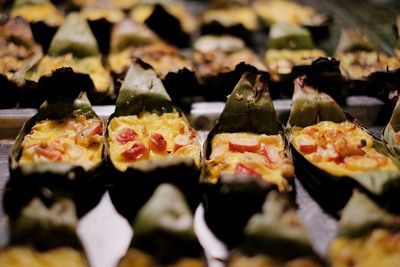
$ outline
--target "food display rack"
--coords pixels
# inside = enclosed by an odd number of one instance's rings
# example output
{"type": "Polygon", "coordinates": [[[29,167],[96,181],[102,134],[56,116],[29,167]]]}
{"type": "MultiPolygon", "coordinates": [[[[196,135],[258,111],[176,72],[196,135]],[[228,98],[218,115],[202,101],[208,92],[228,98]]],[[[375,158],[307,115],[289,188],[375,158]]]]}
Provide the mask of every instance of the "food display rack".
{"type": "MultiPolygon", "coordinates": [[[[328,12],[334,15],[334,22],[330,30],[330,38],[316,45],[329,53],[333,52],[339,37],[340,29],[356,25],[362,26],[370,38],[386,52],[392,55],[395,42],[393,30],[394,17],[400,13],[400,2],[395,0],[377,1],[355,0],[351,1],[341,0],[331,1],[309,0],[299,0],[299,2],[315,7],[319,11],[328,12]]],[[[114,267],[128,247],[132,234],[130,226],[115,210],[107,193],[106,193],[97,207],[80,220],[78,228],[79,235],[82,239],[92,267],[114,267]]],[[[325,213],[309,195],[296,179],[296,200],[299,205],[299,214],[306,227],[315,249],[322,256],[326,255],[327,245],[335,235],[338,226],[337,219],[325,213]]],[[[0,198],[1,198],[9,175],[8,170],[8,153],[19,130],[24,122],[36,113],[36,109],[22,109],[16,108],[0,110],[0,198]]],[[[346,99],[345,110],[359,120],[372,131],[375,135],[380,136],[381,131],[388,119],[385,108],[385,103],[375,98],[364,96],[353,96],[346,99]]],[[[225,248],[213,238],[211,232],[206,228],[200,205],[195,215],[195,229],[209,259],[209,266],[224,266],[221,260],[226,253],[225,248]]],[[[220,102],[193,103],[189,120],[194,127],[202,130],[202,140],[204,141],[208,130],[212,127],[222,110],[224,103],[220,102]]],[[[290,110],[290,100],[276,99],[274,103],[278,118],[282,123],[286,123],[290,110]]],[[[0,248],[7,244],[8,236],[8,221],[1,206],[0,208],[0,248]]],[[[106,106],[94,106],[96,113],[106,121],[108,117],[114,110],[113,104],[106,106]]],[[[204,1],[188,1],[188,9],[197,15],[205,9],[204,1]]],[[[260,34],[256,39],[255,51],[260,55],[264,53],[265,34],[260,34]]]]}

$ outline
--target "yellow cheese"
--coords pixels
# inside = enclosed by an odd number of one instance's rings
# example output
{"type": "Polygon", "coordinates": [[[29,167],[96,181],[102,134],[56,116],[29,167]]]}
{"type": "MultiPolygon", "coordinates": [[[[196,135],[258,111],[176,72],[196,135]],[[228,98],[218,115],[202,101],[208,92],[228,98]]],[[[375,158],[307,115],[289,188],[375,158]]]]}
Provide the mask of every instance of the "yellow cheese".
{"type": "MultiPolygon", "coordinates": [[[[158,267],[165,266],[159,264],[155,258],[148,254],[144,252],[134,249],[129,249],[126,255],[123,257],[117,267],[158,267]]],[[[169,264],[168,267],[204,267],[207,265],[203,261],[199,259],[189,258],[182,258],[175,263],[169,264]]]]}
{"type": "Polygon", "coordinates": [[[63,20],[63,16],[61,12],[49,1],[48,3],[38,4],[29,4],[18,6],[13,8],[11,12],[11,16],[14,17],[20,16],[29,22],[36,22],[43,21],[47,23],[52,26],[58,26],[62,24],[63,20]]]}
{"type": "Polygon", "coordinates": [[[317,263],[313,260],[308,258],[302,258],[285,261],[272,257],[268,255],[260,255],[262,254],[252,256],[248,256],[242,255],[236,252],[233,257],[228,261],[227,267],[320,267],[321,265],[317,263]]]}
{"type": "Polygon", "coordinates": [[[79,267],[88,267],[89,265],[83,253],[70,248],[65,247],[54,249],[48,251],[42,252],[35,251],[30,248],[26,247],[21,247],[17,246],[4,249],[0,253],[0,266],[5,267],[72,267],[70,266],[79,267]]]}
{"type": "Polygon", "coordinates": [[[249,133],[222,133],[214,136],[211,142],[212,151],[210,156],[206,163],[210,171],[211,177],[211,182],[217,182],[220,176],[224,174],[237,172],[246,173],[246,168],[248,174],[254,174],[261,177],[267,181],[276,184],[281,192],[286,190],[288,185],[287,179],[293,175],[293,166],[291,162],[284,151],[284,145],[281,135],[275,135],[269,136],[264,134],[260,135],[249,133]],[[242,149],[241,144],[247,146],[242,149]]]}
{"type": "Polygon", "coordinates": [[[134,166],[136,161],[143,160],[154,160],[169,157],[180,157],[191,158],[198,166],[200,163],[200,146],[197,139],[197,132],[189,127],[186,121],[177,113],[166,113],[159,115],[147,112],[143,112],[138,115],[116,117],[111,120],[108,129],[109,135],[108,140],[110,152],[110,157],[115,167],[121,171],[125,171],[129,166],[134,166]],[[131,149],[136,144],[140,144],[146,150],[141,157],[135,160],[130,160],[123,156],[124,152],[131,149]],[[152,136],[156,134],[161,134],[166,143],[166,148],[161,151],[157,150],[155,146],[152,142],[152,136]],[[122,138],[126,142],[121,142],[122,133],[128,129],[133,130],[135,134],[134,138],[122,138]],[[177,140],[182,137],[185,141],[183,146],[177,146],[177,140]]]}
{"type": "Polygon", "coordinates": [[[288,1],[278,0],[265,1],[261,0],[254,3],[254,8],[258,14],[262,19],[266,20],[271,23],[285,23],[298,25],[303,24],[309,24],[316,15],[316,13],[314,9],[297,3],[288,1]]]}
{"type": "Polygon", "coordinates": [[[344,237],[337,238],[331,243],[329,251],[329,257],[333,267],[400,267],[400,233],[393,233],[384,229],[376,229],[369,235],[363,238],[357,238],[353,239],[344,237]]]}
{"type": "Polygon", "coordinates": [[[99,119],[87,119],[81,114],[80,116],[58,121],[52,120],[45,120],[38,123],[32,128],[30,133],[25,136],[22,145],[23,148],[21,157],[19,161],[21,165],[25,164],[54,161],[59,162],[64,162],[83,167],[89,169],[101,161],[103,144],[102,139],[102,125],[99,119]]]}
{"type": "Polygon", "coordinates": [[[292,143],[296,149],[300,153],[311,163],[333,175],[339,176],[350,175],[354,173],[359,173],[367,171],[380,170],[397,172],[398,169],[390,158],[376,151],[373,147],[373,140],[371,136],[363,130],[352,123],[347,121],[342,123],[336,123],[328,121],[324,121],[315,125],[304,128],[296,127],[292,129],[293,133],[293,138],[292,143]],[[311,150],[308,146],[315,146],[311,150]]]}
{"type": "Polygon", "coordinates": [[[67,54],[65,55],[56,57],[44,56],[35,67],[27,73],[27,79],[37,82],[43,75],[51,74],[51,72],[59,68],[64,67],[70,67],[76,72],[81,73],[88,74],[93,81],[95,88],[96,92],[101,93],[109,93],[109,90],[111,90],[111,77],[107,71],[102,64],[101,60],[101,56],[95,56],[82,58],[78,59],[73,57],[72,54],[67,54]]]}
{"type": "Polygon", "coordinates": [[[270,72],[274,74],[287,74],[291,72],[294,66],[305,65],[311,65],[312,61],[318,58],[318,57],[322,57],[326,56],[325,52],[321,50],[317,49],[307,50],[297,50],[283,49],[279,50],[275,49],[268,49],[265,54],[265,61],[267,65],[270,72]]]}
{"type": "Polygon", "coordinates": [[[341,63],[340,66],[343,73],[346,77],[350,77],[352,79],[360,79],[368,77],[371,73],[379,71],[396,70],[394,69],[400,68],[400,62],[397,58],[388,56],[384,53],[380,52],[375,52],[359,51],[357,52],[349,52],[341,54],[338,56],[341,63]]]}
{"type": "Polygon", "coordinates": [[[232,7],[234,8],[220,9],[211,9],[207,11],[203,14],[203,23],[210,23],[214,21],[220,22],[223,26],[228,27],[236,25],[243,25],[246,29],[253,30],[257,29],[258,21],[256,14],[252,8],[246,7],[232,7]]]}

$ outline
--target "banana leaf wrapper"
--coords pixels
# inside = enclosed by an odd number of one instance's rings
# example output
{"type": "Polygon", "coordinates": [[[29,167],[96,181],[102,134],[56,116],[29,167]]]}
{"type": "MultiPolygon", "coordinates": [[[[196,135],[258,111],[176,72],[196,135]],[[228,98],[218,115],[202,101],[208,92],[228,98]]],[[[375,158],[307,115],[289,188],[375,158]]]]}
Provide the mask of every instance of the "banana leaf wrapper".
{"type": "Polygon", "coordinates": [[[70,13],[61,28],[57,32],[52,41],[47,56],[42,58],[38,57],[33,60],[24,66],[16,75],[20,81],[25,81],[23,96],[27,95],[21,101],[21,106],[35,107],[39,106],[49,95],[47,93],[54,94],[68,86],[76,86],[81,90],[86,91],[91,101],[96,104],[103,103],[113,96],[114,87],[111,76],[107,69],[102,65],[101,56],[96,40],[91,31],[86,21],[77,13],[70,13]],[[90,76],[91,73],[74,71],[71,67],[67,72],[63,64],[72,64],[84,68],[82,63],[89,64],[99,64],[98,68],[105,72],[101,78],[98,74],[96,78],[105,80],[94,81],[94,76],[90,76]],[[55,57],[63,61],[62,67],[55,69],[48,69],[49,73],[39,77],[36,73],[42,68],[41,60],[49,60],[51,65],[55,57]],[[48,84],[51,80],[53,83],[48,84]]]}
{"type": "Polygon", "coordinates": [[[125,76],[129,66],[139,60],[152,66],[162,81],[168,93],[176,104],[184,110],[189,111],[194,98],[199,94],[198,87],[198,82],[195,75],[191,58],[187,55],[181,52],[178,48],[163,42],[151,31],[141,25],[137,25],[130,21],[124,21],[125,25],[121,24],[114,28],[112,44],[114,52],[108,58],[117,87],[125,76]],[[124,28],[128,26],[130,24],[130,28],[124,28]],[[132,29],[138,29],[133,32],[132,29]]]}
{"type": "Polygon", "coordinates": [[[142,266],[181,266],[177,263],[181,262],[182,266],[193,266],[182,264],[189,259],[197,261],[199,265],[194,266],[206,266],[201,246],[195,234],[193,225],[194,221],[193,214],[187,202],[183,193],[176,187],[170,184],[160,184],[150,198],[140,210],[135,218],[131,223],[134,233],[130,246],[126,255],[123,257],[118,266],[120,267],[137,266],[133,263],[141,258],[147,259],[147,264],[142,266]]]}
{"type": "Polygon", "coordinates": [[[149,4],[142,4],[137,6],[132,10],[131,15],[133,20],[140,23],[144,23],[159,36],[164,40],[180,48],[189,47],[191,38],[194,33],[197,29],[197,23],[193,16],[185,9],[185,7],[178,3],[166,3],[164,4],[153,3],[149,4]],[[168,28],[164,26],[168,24],[168,28]]]}
{"type": "Polygon", "coordinates": [[[235,36],[245,41],[248,45],[252,46],[255,42],[254,37],[255,32],[258,30],[258,22],[256,14],[252,9],[247,6],[243,6],[239,7],[235,6],[231,6],[229,7],[224,7],[212,8],[206,11],[202,16],[202,20],[201,31],[202,35],[212,34],[215,35],[224,35],[226,34],[235,36]],[[246,18],[244,20],[240,18],[246,18]]]}
{"type": "Polygon", "coordinates": [[[286,23],[303,27],[309,30],[314,40],[319,41],[328,38],[330,34],[330,28],[333,23],[333,15],[328,13],[320,13],[307,6],[301,6],[297,3],[286,1],[270,1],[261,0],[253,2],[253,6],[263,27],[266,31],[270,30],[272,25],[276,23],[286,23]],[[285,13],[288,13],[287,18],[285,17],[285,13]],[[293,11],[293,9],[297,9],[297,11],[293,11]],[[279,17],[274,17],[276,15],[279,17]]]}
{"type": "Polygon", "coordinates": [[[88,260],[85,254],[82,243],[77,233],[77,228],[78,218],[76,217],[75,204],[69,199],[59,194],[53,194],[54,192],[47,189],[47,197],[44,199],[38,196],[32,199],[23,209],[18,217],[9,221],[10,225],[11,235],[9,244],[0,253],[0,263],[4,266],[26,266],[26,264],[38,264],[43,260],[54,267],[60,260],[64,264],[70,264],[79,267],[89,266],[88,260]]]}
{"type": "Polygon", "coordinates": [[[271,191],[266,198],[261,211],[250,218],[244,230],[243,238],[238,246],[232,251],[228,260],[227,266],[242,266],[238,263],[247,259],[249,266],[257,267],[263,265],[258,265],[254,259],[258,259],[259,263],[263,259],[278,262],[277,266],[282,266],[292,261],[299,261],[310,262],[308,266],[321,266],[318,257],[314,251],[305,229],[297,213],[296,206],[291,198],[285,194],[281,194],[276,191],[271,191]]]}
{"type": "MultiPolygon", "coordinates": [[[[154,160],[143,160],[132,166],[122,173],[113,165],[110,156],[108,160],[113,173],[112,186],[109,190],[112,201],[117,211],[129,220],[134,217],[136,213],[152,194],[157,186],[162,183],[170,183],[175,185],[184,193],[191,208],[195,210],[200,201],[199,175],[200,171],[194,160],[187,158],[165,158],[154,160]]],[[[150,66],[145,64],[137,64],[131,66],[119,93],[117,101],[115,113],[110,116],[108,124],[115,117],[133,115],[137,115],[143,111],[147,111],[151,113],[161,114],[171,112],[176,112],[184,116],[180,110],[173,106],[170,98],[160,80],[150,66]]],[[[108,129],[105,136],[108,140],[108,129]]],[[[109,152],[109,145],[107,141],[107,148],[109,152]]]]}
{"type": "Polygon", "coordinates": [[[14,4],[11,10],[11,16],[14,17],[19,16],[25,19],[29,22],[32,29],[33,34],[34,38],[42,47],[45,52],[48,48],[53,37],[58,29],[62,24],[64,20],[64,14],[53,4],[48,0],[19,0],[14,2],[14,4]]]}
{"type": "MultiPolygon", "coordinates": [[[[327,211],[334,215],[345,206],[351,196],[353,189],[356,188],[365,192],[378,203],[383,206],[389,207],[394,210],[398,210],[397,197],[400,186],[400,172],[389,172],[381,170],[371,171],[344,176],[333,175],[319,168],[306,159],[293,145],[291,145],[296,171],[296,175],[314,199],[327,211]]],[[[288,133],[291,140],[291,126],[305,127],[316,124],[320,121],[330,121],[338,123],[346,121],[353,122],[358,127],[369,134],[373,139],[373,148],[391,159],[397,167],[399,162],[385,147],[383,142],[377,138],[356,120],[348,114],[344,113],[340,106],[330,97],[326,94],[317,92],[314,88],[310,87],[304,77],[300,77],[295,82],[295,89],[292,101],[292,108],[288,122],[288,133]]]]}
{"type": "Polygon", "coordinates": [[[2,52],[1,58],[2,62],[2,66],[0,66],[0,84],[1,92],[3,97],[0,101],[0,107],[5,108],[11,108],[16,106],[19,100],[21,89],[21,83],[14,75],[26,64],[37,57],[41,57],[42,51],[39,45],[35,43],[29,23],[19,17],[11,18],[4,22],[4,24],[0,26],[0,40],[2,52]]]}
{"type": "MultiPolygon", "coordinates": [[[[367,95],[380,98],[382,94],[381,92],[386,85],[385,75],[386,73],[395,72],[400,68],[400,61],[395,58],[390,56],[385,53],[375,44],[371,41],[362,29],[356,28],[350,28],[350,29],[342,31],[336,51],[336,55],[338,55],[342,63],[341,68],[343,75],[347,80],[345,89],[347,90],[349,95],[367,95]],[[375,65],[374,65],[370,62],[375,62],[375,65]]],[[[382,99],[386,102],[388,99],[382,99]]]]}
{"type": "Polygon", "coordinates": [[[342,212],[342,216],[339,225],[338,233],[335,239],[331,242],[329,250],[329,259],[332,265],[330,266],[337,266],[341,263],[352,261],[355,264],[363,264],[363,262],[368,266],[372,266],[377,260],[384,266],[390,266],[390,257],[396,256],[397,251],[389,248],[397,246],[398,242],[398,236],[400,228],[400,220],[399,216],[391,213],[379,206],[366,195],[356,190],[350,200],[342,212]],[[357,250],[351,251],[356,247],[349,245],[345,246],[344,242],[362,242],[357,248],[364,251],[364,255],[357,250]],[[351,253],[347,259],[342,252],[346,249],[350,249],[351,253]],[[369,249],[370,253],[365,254],[369,249]],[[379,256],[375,260],[372,258],[379,256]],[[386,233],[382,234],[383,230],[386,233]]]}
{"type": "Polygon", "coordinates": [[[398,142],[399,138],[397,134],[400,130],[400,113],[399,115],[400,110],[399,105],[400,107],[400,100],[398,99],[394,109],[391,116],[390,120],[382,132],[382,139],[385,144],[385,145],[392,153],[398,157],[400,157],[400,147],[398,142]]]}
{"type": "Polygon", "coordinates": [[[266,74],[267,67],[261,61],[254,51],[246,47],[244,42],[239,38],[225,35],[219,36],[208,35],[198,38],[194,45],[194,52],[193,57],[196,70],[196,75],[200,85],[199,89],[201,94],[206,100],[211,101],[220,100],[225,102],[232,89],[240,79],[244,72],[251,72],[257,74],[266,74]]]}
{"type": "Polygon", "coordinates": [[[76,92],[71,94],[71,90],[54,99],[49,100],[42,105],[38,113],[27,121],[23,126],[10,152],[9,161],[10,178],[7,184],[3,202],[6,213],[12,218],[16,218],[20,213],[22,208],[36,196],[43,195],[44,191],[52,190],[59,191],[67,195],[76,203],[77,211],[77,215],[81,217],[98,204],[105,191],[103,176],[105,171],[106,153],[104,145],[102,151],[102,160],[87,170],[80,166],[68,163],[58,162],[46,162],[23,164],[18,163],[23,150],[22,143],[25,137],[36,123],[46,119],[56,120],[65,118],[73,113],[76,114],[81,114],[88,118],[96,118],[102,123],[102,119],[95,114],[85,94],[76,92]]]}
{"type": "Polygon", "coordinates": [[[82,9],[80,13],[87,20],[91,30],[97,41],[100,50],[102,54],[108,54],[110,49],[110,41],[112,28],[114,24],[119,22],[123,20],[125,15],[124,15],[123,11],[113,6],[111,3],[107,2],[102,3],[94,2],[94,3],[82,9]]]}
{"type": "MultiPolygon", "coordinates": [[[[205,210],[205,219],[208,225],[215,235],[230,247],[233,247],[241,237],[242,231],[246,224],[248,219],[255,213],[260,212],[266,195],[277,186],[255,176],[240,174],[224,174],[219,177],[216,183],[211,181],[211,175],[206,163],[211,153],[211,142],[214,136],[219,133],[250,132],[271,135],[280,134],[284,140],[286,156],[291,159],[289,144],[283,132],[283,129],[278,122],[273,104],[268,92],[267,76],[245,73],[231,94],[225,107],[216,125],[210,132],[204,145],[202,165],[201,180],[204,190],[204,199],[203,203],[205,210]]],[[[294,193],[290,179],[286,191],[294,193]]]]}

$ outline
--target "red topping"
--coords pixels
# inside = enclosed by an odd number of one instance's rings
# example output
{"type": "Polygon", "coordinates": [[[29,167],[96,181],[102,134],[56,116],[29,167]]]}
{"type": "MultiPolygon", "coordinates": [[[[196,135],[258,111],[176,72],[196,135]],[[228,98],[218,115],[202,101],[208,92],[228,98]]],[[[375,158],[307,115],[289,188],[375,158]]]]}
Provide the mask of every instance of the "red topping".
{"type": "Polygon", "coordinates": [[[261,151],[261,153],[264,157],[265,159],[268,164],[272,164],[274,163],[270,156],[269,156],[267,148],[264,146],[261,151]]]}
{"type": "Polygon", "coordinates": [[[161,152],[165,152],[167,148],[167,142],[163,136],[163,135],[159,133],[154,133],[156,134],[151,135],[150,140],[151,143],[157,151],[161,152]]]}
{"type": "Polygon", "coordinates": [[[309,154],[317,151],[317,144],[303,144],[301,145],[300,146],[300,151],[306,154],[309,154]]]}
{"type": "Polygon", "coordinates": [[[134,144],[133,144],[131,148],[127,150],[120,154],[128,161],[133,162],[138,160],[145,156],[148,153],[149,149],[143,143],[139,142],[134,144]]]}
{"type": "Polygon", "coordinates": [[[52,161],[61,161],[63,153],[58,150],[54,148],[48,147],[37,146],[36,148],[35,146],[35,152],[39,155],[44,157],[52,161]]]}
{"type": "Polygon", "coordinates": [[[98,123],[93,129],[91,133],[94,135],[101,135],[103,131],[102,124],[100,123],[98,123]]]}
{"type": "Polygon", "coordinates": [[[260,148],[260,143],[254,138],[234,138],[236,139],[231,139],[229,142],[229,150],[233,152],[241,152],[239,153],[248,152],[257,152],[260,148]]]}
{"type": "Polygon", "coordinates": [[[236,167],[235,172],[237,174],[244,174],[252,176],[261,177],[263,176],[260,174],[255,170],[251,168],[240,163],[238,163],[236,167]]]}
{"type": "Polygon", "coordinates": [[[190,138],[186,135],[179,135],[174,138],[174,152],[175,152],[182,147],[187,145],[190,144],[190,138]]]}
{"type": "Polygon", "coordinates": [[[117,137],[117,141],[121,144],[125,144],[136,139],[138,136],[138,134],[132,129],[126,128],[122,130],[121,130],[118,136],[117,137]]]}

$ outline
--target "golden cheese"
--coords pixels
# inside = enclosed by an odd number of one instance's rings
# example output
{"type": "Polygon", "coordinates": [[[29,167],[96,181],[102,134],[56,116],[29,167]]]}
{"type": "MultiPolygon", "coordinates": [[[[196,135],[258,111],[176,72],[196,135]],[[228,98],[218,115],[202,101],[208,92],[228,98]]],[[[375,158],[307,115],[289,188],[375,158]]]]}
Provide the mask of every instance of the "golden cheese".
{"type": "Polygon", "coordinates": [[[257,16],[253,9],[249,7],[232,7],[234,8],[212,9],[205,12],[202,19],[204,24],[213,22],[214,21],[220,22],[223,26],[228,27],[240,24],[244,26],[246,29],[253,30],[257,29],[258,25],[258,21],[257,16]]]}
{"type": "Polygon", "coordinates": [[[110,8],[94,8],[96,7],[90,8],[86,8],[81,11],[81,14],[85,19],[94,21],[97,20],[103,19],[103,18],[112,23],[116,23],[124,19],[124,14],[122,10],[110,8]]]}
{"type": "Polygon", "coordinates": [[[74,58],[72,54],[68,52],[68,54],[62,56],[54,57],[48,56],[44,56],[34,68],[29,71],[26,75],[26,79],[31,80],[37,82],[42,76],[50,74],[55,70],[62,67],[70,67],[76,72],[81,73],[88,74],[92,80],[94,84],[96,92],[101,93],[110,93],[112,80],[110,75],[107,71],[102,64],[101,60],[101,56],[95,56],[80,58],[74,58]]]}
{"type": "Polygon", "coordinates": [[[132,62],[132,59],[140,59],[154,68],[156,72],[161,78],[165,78],[168,73],[172,72],[176,73],[185,68],[192,70],[192,64],[190,59],[179,53],[176,48],[162,43],[157,43],[143,46],[127,48],[117,53],[111,53],[108,59],[112,72],[120,73],[127,69],[132,62]]]}
{"type": "Polygon", "coordinates": [[[211,142],[211,154],[206,162],[210,172],[211,178],[211,182],[217,182],[220,176],[227,173],[240,173],[254,175],[266,180],[277,185],[280,191],[286,191],[288,184],[287,178],[291,177],[294,171],[292,163],[288,158],[284,150],[283,138],[279,135],[267,135],[263,134],[259,135],[251,133],[222,133],[214,136],[211,142]]]}
{"type": "Polygon", "coordinates": [[[400,62],[397,58],[389,56],[382,52],[376,52],[359,51],[355,52],[349,52],[337,55],[341,63],[340,66],[342,71],[345,76],[354,79],[360,79],[368,77],[371,73],[379,71],[396,70],[394,69],[400,68],[400,62]]]}
{"type": "Polygon", "coordinates": [[[315,9],[293,2],[280,0],[274,0],[266,1],[262,0],[254,2],[254,8],[259,16],[263,19],[271,23],[285,23],[299,25],[306,24],[310,24],[310,23],[316,15],[315,9]]]}
{"type": "MultiPolygon", "coordinates": [[[[197,23],[195,18],[189,13],[186,10],[182,5],[178,4],[171,4],[169,5],[163,5],[167,12],[169,13],[180,21],[180,24],[183,30],[188,33],[191,33],[195,31],[197,27],[197,23]]],[[[131,10],[130,17],[136,22],[140,23],[144,23],[147,19],[152,13],[154,9],[154,5],[148,5],[142,4],[144,5],[139,5],[135,7],[131,10]]]]}
{"type": "Polygon", "coordinates": [[[102,139],[102,122],[98,119],[88,119],[82,115],[58,121],[54,120],[46,120],[39,122],[32,127],[31,131],[24,139],[22,143],[22,154],[18,164],[26,164],[44,162],[64,162],[83,167],[87,170],[101,161],[103,144],[102,139]]]}
{"type": "MultiPolygon", "coordinates": [[[[139,250],[133,249],[129,249],[125,256],[123,257],[117,267],[160,267],[165,266],[157,262],[157,260],[150,255],[146,253],[139,250]]],[[[175,263],[167,265],[170,267],[204,267],[206,266],[205,262],[199,259],[189,258],[182,258],[175,263]]]]}
{"type": "Polygon", "coordinates": [[[322,266],[314,260],[307,258],[301,258],[285,261],[272,257],[268,255],[261,255],[247,256],[237,253],[235,253],[233,257],[228,261],[227,267],[318,267],[322,266]]]}
{"type": "Polygon", "coordinates": [[[135,165],[135,162],[142,160],[154,160],[169,157],[180,157],[191,158],[199,167],[200,161],[200,146],[198,142],[197,132],[189,127],[186,121],[176,112],[159,115],[147,112],[143,112],[138,115],[116,117],[111,120],[108,127],[108,131],[109,135],[108,140],[111,160],[116,168],[121,171],[125,171],[129,167],[135,165]]]}
{"type": "Polygon", "coordinates": [[[89,265],[83,253],[75,250],[71,248],[63,247],[55,249],[50,250],[45,252],[41,252],[35,251],[28,247],[16,246],[14,247],[10,247],[5,249],[0,252],[0,266],[5,267],[72,267],[70,266],[79,267],[88,267],[89,265]]]}
{"type": "Polygon", "coordinates": [[[33,55],[36,50],[36,46],[29,48],[22,45],[18,45],[12,42],[8,42],[0,37],[0,73],[4,74],[8,79],[11,79],[16,71],[19,70],[26,61],[28,59],[33,55]]]}
{"type": "Polygon", "coordinates": [[[376,229],[366,237],[353,239],[344,237],[339,237],[332,241],[329,251],[329,257],[333,267],[400,267],[400,233],[393,233],[384,229],[376,229]]]}
{"type": "Polygon", "coordinates": [[[266,67],[264,65],[255,53],[248,49],[244,48],[233,52],[226,52],[219,50],[215,50],[208,52],[194,52],[194,61],[196,65],[197,69],[197,73],[201,76],[214,75],[216,74],[234,70],[237,65],[242,62],[249,64],[253,66],[262,71],[266,71],[266,67]]]}
{"type": "Polygon", "coordinates": [[[52,26],[58,26],[62,24],[64,18],[62,13],[50,2],[39,4],[29,4],[18,6],[13,8],[11,12],[11,16],[14,17],[20,16],[29,22],[36,22],[43,21],[52,26]]]}
{"type": "Polygon", "coordinates": [[[293,135],[292,145],[310,162],[333,175],[341,176],[370,171],[379,170],[398,172],[398,169],[390,158],[376,151],[373,147],[373,138],[366,132],[351,122],[336,123],[328,121],[323,121],[315,125],[304,128],[296,127],[292,129],[293,135]]]}
{"type": "Polygon", "coordinates": [[[326,55],[324,51],[317,49],[306,50],[306,49],[301,50],[279,49],[281,50],[275,49],[268,49],[265,54],[265,61],[271,74],[286,74],[291,73],[293,67],[303,65],[311,65],[312,61],[320,57],[325,57],[326,55]]]}

